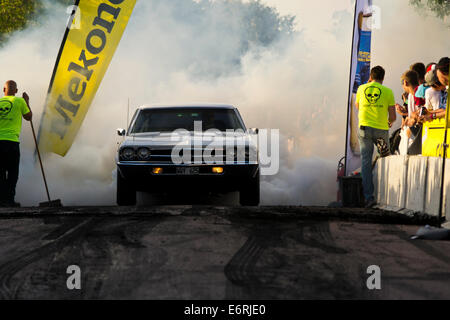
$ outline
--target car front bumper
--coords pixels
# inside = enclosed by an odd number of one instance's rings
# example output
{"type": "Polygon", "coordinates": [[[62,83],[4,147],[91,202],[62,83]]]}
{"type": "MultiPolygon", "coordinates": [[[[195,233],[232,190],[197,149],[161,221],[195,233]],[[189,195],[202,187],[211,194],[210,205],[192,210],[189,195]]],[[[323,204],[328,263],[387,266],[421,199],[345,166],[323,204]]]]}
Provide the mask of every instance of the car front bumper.
{"type": "Polygon", "coordinates": [[[241,163],[218,165],[220,164],[200,164],[178,165],[163,163],[117,162],[118,172],[128,185],[138,191],[155,192],[164,192],[177,190],[225,192],[238,191],[250,179],[256,177],[259,173],[259,164],[255,163],[241,163]],[[191,175],[183,175],[177,174],[177,168],[186,168],[189,167],[197,167],[200,173],[191,175]],[[223,168],[223,173],[219,174],[211,172],[213,167],[219,167],[223,168]],[[162,174],[153,174],[153,168],[162,168],[162,174]]]}

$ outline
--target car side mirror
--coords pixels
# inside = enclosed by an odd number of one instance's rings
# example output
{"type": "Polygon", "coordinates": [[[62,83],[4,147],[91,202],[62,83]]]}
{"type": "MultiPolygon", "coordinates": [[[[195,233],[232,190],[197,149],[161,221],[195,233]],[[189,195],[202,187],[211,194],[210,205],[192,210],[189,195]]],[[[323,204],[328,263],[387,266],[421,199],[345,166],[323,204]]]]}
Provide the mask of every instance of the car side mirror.
{"type": "Polygon", "coordinates": [[[121,128],[118,128],[117,130],[117,134],[120,136],[125,136],[126,134],[126,130],[121,128]]]}
{"type": "Polygon", "coordinates": [[[251,128],[248,130],[249,134],[256,135],[260,134],[259,133],[259,129],[257,128],[251,128]]]}

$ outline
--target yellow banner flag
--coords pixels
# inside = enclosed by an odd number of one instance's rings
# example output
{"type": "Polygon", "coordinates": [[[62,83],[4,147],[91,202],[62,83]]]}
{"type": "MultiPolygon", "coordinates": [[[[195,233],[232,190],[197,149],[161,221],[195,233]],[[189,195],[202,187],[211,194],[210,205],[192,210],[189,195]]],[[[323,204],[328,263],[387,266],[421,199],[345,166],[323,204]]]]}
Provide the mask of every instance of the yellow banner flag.
{"type": "Polygon", "coordinates": [[[73,20],[66,31],[64,38],[57,60],[50,85],[39,133],[39,146],[42,151],[56,153],[64,157],[69,150],[78,132],[120,41],[136,3],[136,0],[77,0],[75,4],[73,20]]]}

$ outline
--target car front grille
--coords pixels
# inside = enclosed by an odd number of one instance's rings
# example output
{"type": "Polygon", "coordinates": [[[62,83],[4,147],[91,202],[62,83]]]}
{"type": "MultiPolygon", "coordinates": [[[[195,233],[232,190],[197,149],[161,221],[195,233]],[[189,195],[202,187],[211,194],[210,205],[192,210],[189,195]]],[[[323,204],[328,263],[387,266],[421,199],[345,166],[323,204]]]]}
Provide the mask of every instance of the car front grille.
{"type": "MultiPolygon", "coordinates": [[[[235,148],[233,152],[230,152],[228,159],[227,159],[226,150],[219,150],[216,155],[216,150],[209,150],[194,148],[188,150],[180,150],[179,155],[179,161],[182,157],[184,164],[199,164],[222,163],[227,163],[227,160],[232,162],[249,162],[248,147],[244,150],[241,148],[235,148]]],[[[151,153],[150,157],[146,162],[170,164],[174,163],[172,156],[172,149],[151,149],[151,153]]],[[[136,156],[134,159],[130,159],[127,161],[140,161],[136,156]]],[[[125,161],[122,158],[121,161],[125,161]]]]}

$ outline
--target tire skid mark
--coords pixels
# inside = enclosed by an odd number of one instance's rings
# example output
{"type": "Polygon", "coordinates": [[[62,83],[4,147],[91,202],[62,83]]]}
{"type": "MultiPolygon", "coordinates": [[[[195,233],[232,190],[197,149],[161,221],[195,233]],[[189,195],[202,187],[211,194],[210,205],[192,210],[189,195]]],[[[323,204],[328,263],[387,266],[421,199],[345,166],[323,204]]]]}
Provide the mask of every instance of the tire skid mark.
{"type": "Polygon", "coordinates": [[[336,246],[335,240],[332,236],[329,223],[315,223],[306,225],[298,230],[298,234],[292,237],[298,242],[312,248],[316,248],[324,251],[330,254],[345,254],[349,252],[347,250],[336,246]],[[309,236],[308,233],[312,235],[313,237],[309,236]],[[308,234],[305,230],[307,228],[308,234]]]}
{"type": "MultiPolygon", "coordinates": [[[[281,240],[280,236],[282,232],[278,227],[273,225],[262,227],[257,225],[250,228],[250,234],[247,240],[241,248],[237,251],[226,265],[224,269],[224,273],[228,280],[235,285],[243,287],[266,286],[272,282],[276,275],[271,272],[262,272],[261,268],[256,268],[257,263],[260,262],[270,270],[272,267],[273,261],[267,265],[267,259],[262,260],[261,258],[268,249],[280,245],[281,240]]],[[[283,264],[281,257],[276,254],[270,254],[270,258],[276,260],[274,264],[278,266],[283,264]]]]}
{"type": "MultiPolygon", "coordinates": [[[[362,293],[358,285],[354,286],[356,280],[348,275],[344,267],[336,263],[343,256],[349,253],[348,250],[338,246],[330,228],[330,221],[316,221],[312,222],[302,222],[298,224],[296,229],[286,234],[283,238],[293,240],[295,248],[298,248],[299,255],[294,259],[298,265],[298,270],[300,286],[311,289],[310,295],[320,297],[322,294],[321,290],[327,290],[327,298],[331,297],[334,299],[347,299],[362,293]],[[314,255],[318,258],[312,260],[309,258],[314,255]],[[306,253],[301,253],[303,249],[306,253]],[[316,252],[318,250],[324,253],[316,252]],[[322,276],[324,275],[333,275],[331,276],[322,276]],[[305,277],[306,273],[309,277],[305,277]]],[[[297,287],[290,287],[293,293],[297,287]]],[[[305,298],[303,296],[298,298],[305,298]]]]}
{"type": "Polygon", "coordinates": [[[259,244],[255,236],[250,236],[245,243],[232,258],[225,267],[225,274],[228,279],[234,284],[240,286],[245,286],[254,284],[259,282],[253,271],[254,268],[259,258],[262,254],[265,248],[259,244]]]}
{"type": "Polygon", "coordinates": [[[58,228],[49,233],[44,237],[43,236],[42,240],[47,241],[56,240],[60,237],[67,233],[81,223],[79,219],[73,220],[75,219],[71,219],[71,220],[63,222],[64,223],[60,224],[58,228]]]}
{"type": "Polygon", "coordinates": [[[143,244],[141,239],[150,232],[165,219],[155,219],[143,222],[138,219],[125,219],[127,220],[115,221],[107,220],[102,222],[101,228],[97,228],[86,237],[76,239],[67,255],[70,257],[76,257],[83,262],[84,268],[84,283],[86,283],[82,292],[80,298],[95,299],[100,299],[104,297],[116,297],[114,294],[126,288],[128,284],[125,280],[127,276],[127,269],[121,268],[117,269],[117,257],[118,252],[126,251],[134,261],[141,258],[145,259],[146,255],[142,254],[141,250],[145,250],[152,254],[152,258],[147,272],[153,273],[167,262],[167,254],[165,250],[151,245],[147,246],[143,244]],[[111,286],[110,280],[113,275],[117,275],[114,286],[111,286]]]}
{"type": "Polygon", "coordinates": [[[17,292],[20,287],[20,284],[13,288],[11,286],[11,281],[14,275],[33,263],[38,261],[65,246],[71,241],[83,235],[90,229],[97,224],[98,219],[94,218],[90,218],[86,220],[83,220],[63,235],[56,239],[36,249],[0,266],[0,299],[12,299],[16,298],[17,292]]]}

